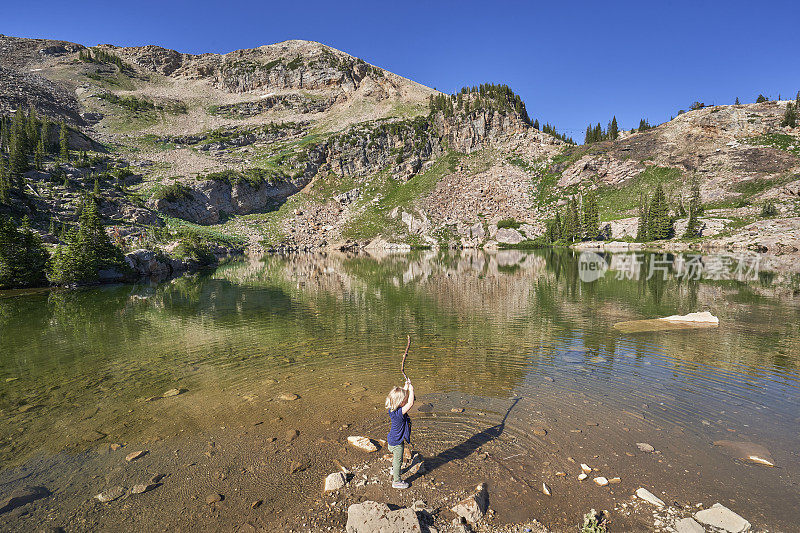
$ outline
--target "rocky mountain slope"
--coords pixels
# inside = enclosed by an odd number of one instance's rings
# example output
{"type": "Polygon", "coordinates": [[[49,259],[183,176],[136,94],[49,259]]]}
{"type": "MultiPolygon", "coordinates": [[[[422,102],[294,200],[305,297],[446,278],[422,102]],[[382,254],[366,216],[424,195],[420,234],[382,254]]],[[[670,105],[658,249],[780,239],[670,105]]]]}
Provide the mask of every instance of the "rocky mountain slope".
{"type": "Polygon", "coordinates": [[[697,180],[706,209],[699,238],[672,245],[744,247],[781,252],[797,251],[800,238],[800,130],[780,127],[785,102],[710,107],[686,113],[653,129],[624,134],[617,140],[578,146],[569,145],[532,127],[518,98],[493,86],[447,98],[433,90],[320,43],[291,41],[223,54],[187,54],[158,47],[83,46],[75,43],[0,36],[0,114],[29,109],[69,124],[71,149],[90,152],[80,165],[53,162],[27,174],[26,185],[0,211],[18,217],[28,215],[49,243],[58,241],[51,228],[74,222],[80,200],[96,181],[105,219],[124,246],[167,246],[175,231],[266,249],[439,246],[489,247],[518,245],[543,234],[545,221],[570,198],[595,191],[606,236],[629,240],[636,232],[638,197],[661,183],[676,209],[687,201],[691,182],[697,180]],[[766,200],[775,203],[778,218],[766,220],[760,214],[766,200]]]}

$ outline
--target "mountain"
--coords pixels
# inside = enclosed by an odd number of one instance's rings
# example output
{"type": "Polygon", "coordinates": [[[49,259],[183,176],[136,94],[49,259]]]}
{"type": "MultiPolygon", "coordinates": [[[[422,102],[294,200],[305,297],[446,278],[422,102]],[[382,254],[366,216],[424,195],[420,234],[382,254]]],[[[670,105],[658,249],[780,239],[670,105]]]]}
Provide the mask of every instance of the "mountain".
{"type": "MultiPolygon", "coordinates": [[[[94,196],[110,232],[127,248],[146,247],[169,255],[185,237],[256,250],[420,246],[520,246],[543,237],[549,220],[574,197],[579,205],[590,190],[598,202],[601,237],[630,239],[635,237],[640,196],[649,196],[659,183],[666,192],[678,237],[682,236],[693,182],[697,181],[704,207],[695,238],[669,241],[672,246],[726,246],[797,252],[800,131],[781,125],[787,101],[697,109],[644,132],[623,132],[618,139],[575,147],[533,127],[524,103],[507,86],[486,84],[448,96],[320,43],[295,40],[222,54],[188,54],[157,47],[86,46],[69,42],[0,36],[0,115],[31,109],[54,122],[64,121],[75,159],[68,164],[49,154],[38,170],[29,169],[0,206],[0,212],[16,218],[27,216],[46,242],[58,243],[58,229],[74,223],[89,192],[94,196]],[[766,202],[777,213],[763,213],[766,202]]],[[[49,152],[56,152],[55,128],[48,129],[49,152]]]]}

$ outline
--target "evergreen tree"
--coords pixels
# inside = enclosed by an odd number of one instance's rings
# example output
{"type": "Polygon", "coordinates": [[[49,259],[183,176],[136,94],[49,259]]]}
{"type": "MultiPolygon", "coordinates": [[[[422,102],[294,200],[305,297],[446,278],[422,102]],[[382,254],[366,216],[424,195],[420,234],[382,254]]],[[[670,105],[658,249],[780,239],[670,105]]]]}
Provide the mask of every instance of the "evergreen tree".
{"type": "Polygon", "coordinates": [[[604,134],[604,133],[600,124],[599,122],[595,127],[593,132],[593,136],[594,142],[598,142],[603,140],[604,134]]]}
{"type": "Polygon", "coordinates": [[[34,108],[30,108],[26,121],[26,125],[25,126],[26,130],[27,148],[29,152],[33,151],[38,143],[39,137],[39,122],[34,108]]]}
{"type": "Polygon", "coordinates": [[[100,193],[100,188],[99,179],[95,176],[94,182],[93,193],[95,197],[99,197],[100,193]]]}
{"type": "Polygon", "coordinates": [[[60,158],[63,163],[69,162],[70,159],[68,133],[67,126],[63,120],[60,125],[59,144],[59,152],[60,158]]]}
{"type": "Polygon", "coordinates": [[[45,152],[44,137],[41,135],[39,135],[36,145],[34,155],[34,160],[35,166],[37,170],[43,170],[43,161],[45,156],[45,152]]]}
{"type": "Polygon", "coordinates": [[[26,123],[26,118],[21,108],[16,111],[12,120],[11,130],[12,140],[12,144],[17,144],[22,153],[26,154],[29,148],[28,145],[26,123]]]}
{"type": "Polygon", "coordinates": [[[62,240],[66,244],[59,246],[53,256],[49,276],[51,282],[58,285],[77,283],[87,283],[98,281],[98,270],[113,267],[124,268],[124,261],[121,250],[112,244],[105,231],[100,219],[95,201],[91,199],[87,199],[82,206],[77,229],[73,228],[65,234],[62,240]]]}
{"type": "Polygon", "coordinates": [[[565,207],[563,218],[562,216],[563,224],[561,231],[561,239],[567,242],[572,242],[572,236],[576,233],[573,224],[573,219],[570,214],[570,206],[569,201],[565,207]]]}
{"type": "Polygon", "coordinates": [[[42,285],[46,283],[45,270],[49,255],[37,235],[31,231],[26,218],[20,228],[9,219],[0,216],[0,288],[25,287],[42,285]]]}
{"type": "Polygon", "coordinates": [[[8,174],[8,172],[4,157],[0,153],[0,203],[9,204],[9,191],[11,186],[8,174]]]}
{"type": "Polygon", "coordinates": [[[538,119],[536,119],[533,124],[533,127],[538,130],[540,129],[540,125],[538,119]]]}
{"type": "Polygon", "coordinates": [[[589,144],[593,142],[594,142],[593,137],[593,133],[592,126],[588,125],[586,129],[585,136],[584,144],[589,144]]]}
{"type": "Polygon", "coordinates": [[[566,209],[564,221],[564,229],[561,236],[568,242],[573,242],[579,239],[581,235],[581,225],[578,205],[574,197],[569,200],[566,209]]]}
{"type": "Polygon", "coordinates": [[[795,103],[795,108],[799,113],[800,111],[800,91],[798,91],[796,96],[795,103]]]}
{"type": "Polygon", "coordinates": [[[552,229],[549,241],[552,243],[558,242],[562,237],[562,222],[560,214],[560,210],[556,210],[555,217],[552,224],[552,229]]]}
{"type": "Polygon", "coordinates": [[[10,175],[14,178],[14,182],[17,189],[22,190],[24,182],[23,174],[28,170],[28,163],[27,156],[24,149],[24,137],[20,135],[14,130],[12,139],[9,157],[9,169],[10,175]]]}
{"type": "Polygon", "coordinates": [[[703,210],[700,193],[699,183],[696,179],[692,181],[691,190],[691,194],[689,202],[689,218],[684,236],[690,238],[697,236],[699,224],[699,216],[703,215],[703,210]]]}
{"type": "Polygon", "coordinates": [[[760,94],[759,94],[756,100],[756,103],[762,103],[767,101],[767,99],[764,95],[760,94]]]}
{"type": "Polygon", "coordinates": [[[734,105],[740,105],[740,101],[738,97],[738,95],[735,100],[734,105]]]}
{"type": "Polygon", "coordinates": [[[614,140],[618,138],[619,132],[617,121],[615,116],[613,116],[612,120],[609,126],[608,135],[611,140],[614,140]]]}
{"type": "Polygon", "coordinates": [[[46,115],[42,121],[40,134],[39,139],[39,144],[41,145],[41,149],[42,153],[46,156],[50,151],[50,143],[49,139],[50,129],[50,122],[46,115]]]}
{"type": "Polygon", "coordinates": [[[672,231],[672,220],[669,213],[669,206],[662,185],[658,184],[653,195],[648,211],[648,225],[647,232],[649,240],[658,240],[670,238],[672,231]]]}
{"type": "Polygon", "coordinates": [[[640,197],[638,212],[638,219],[636,239],[637,242],[646,242],[649,240],[648,231],[649,223],[647,197],[642,193],[640,197]]]}
{"type": "Polygon", "coordinates": [[[583,202],[583,238],[590,240],[594,240],[598,238],[599,234],[599,214],[595,194],[590,191],[584,195],[583,202]]]}
{"type": "Polygon", "coordinates": [[[6,117],[0,117],[0,153],[4,152],[8,153],[10,149],[10,137],[11,131],[10,125],[6,117]]]}
{"type": "Polygon", "coordinates": [[[790,102],[786,104],[785,112],[780,126],[787,126],[792,128],[796,127],[797,123],[797,111],[793,103],[790,102]]]}

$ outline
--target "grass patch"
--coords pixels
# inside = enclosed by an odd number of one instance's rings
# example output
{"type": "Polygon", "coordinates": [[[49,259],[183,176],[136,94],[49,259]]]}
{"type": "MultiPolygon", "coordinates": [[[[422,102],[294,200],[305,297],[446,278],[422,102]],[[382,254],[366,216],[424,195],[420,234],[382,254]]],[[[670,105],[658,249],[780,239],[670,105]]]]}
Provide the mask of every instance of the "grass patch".
{"type": "Polygon", "coordinates": [[[544,248],[550,248],[554,246],[553,244],[547,242],[543,237],[541,237],[531,240],[530,239],[521,241],[515,244],[503,243],[498,243],[498,248],[504,250],[508,249],[521,250],[534,250],[544,248]]]}
{"type": "Polygon", "coordinates": [[[659,183],[669,198],[681,185],[682,172],[678,169],[666,167],[649,166],[636,177],[619,186],[603,187],[596,190],[597,202],[601,217],[604,221],[622,218],[630,212],[638,207],[640,194],[645,194],[649,198],[659,183]]]}
{"type": "Polygon", "coordinates": [[[166,216],[162,216],[166,226],[160,230],[168,232],[161,239],[176,239],[193,241],[206,244],[213,243],[228,246],[241,246],[245,244],[245,239],[238,235],[229,228],[223,225],[207,226],[198,225],[181,219],[166,216]]]}
{"type": "Polygon", "coordinates": [[[104,87],[109,88],[123,90],[134,90],[135,87],[132,81],[127,75],[118,72],[113,74],[107,74],[87,73],[85,76],[99,83],[104,87]]]}
{"type": "Polygon", "coordinates": [[[757,195],[770,188],[777,187],[785,184],[797,179],[800,179],[800,176],[794,175],[787,175],[777,179],[758,178],[753,180],[738,182],[733,188],[734,191],[740,193],[744,197],[749,198],[757,195]]]}
{"type": "Polygon", "coordinates": [[[744,142],[753,145],[767,146],[791,153],[795,155],[800,155],[800,140],[796,137],[783,133],[767,133],[759,136],[746,138],[744,142]]]}

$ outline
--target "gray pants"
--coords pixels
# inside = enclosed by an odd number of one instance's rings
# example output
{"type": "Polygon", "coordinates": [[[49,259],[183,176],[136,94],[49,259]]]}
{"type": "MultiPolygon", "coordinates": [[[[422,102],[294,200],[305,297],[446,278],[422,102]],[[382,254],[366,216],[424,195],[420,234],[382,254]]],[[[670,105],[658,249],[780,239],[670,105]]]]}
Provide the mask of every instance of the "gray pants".
{"type": "Polygon", "coordinates": [[[403,459],[404,447],[404,441],[399,444],[394,446],[390,445],[388,447],[389,451],[391,451],[393,455],[392,467],[393,477],[393,481],[397,482],[401,481],[400,475],[400,471],[403,459]]]}

